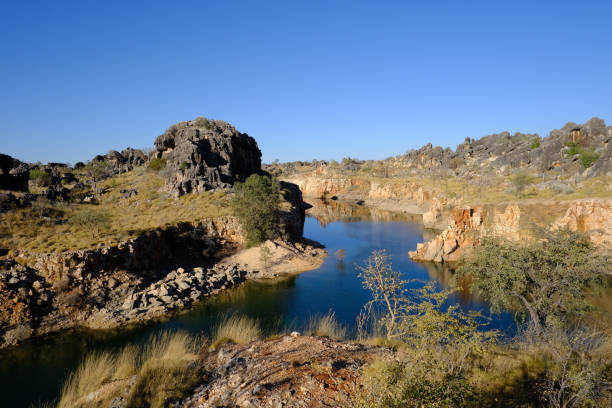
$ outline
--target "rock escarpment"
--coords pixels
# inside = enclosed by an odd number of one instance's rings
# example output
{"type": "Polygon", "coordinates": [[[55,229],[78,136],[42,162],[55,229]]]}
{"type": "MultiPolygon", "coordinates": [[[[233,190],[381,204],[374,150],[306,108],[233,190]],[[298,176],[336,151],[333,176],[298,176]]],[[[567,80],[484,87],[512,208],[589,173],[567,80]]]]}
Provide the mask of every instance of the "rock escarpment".
{"type": "Polygon", "coordinates": [[[521,222],[530,227],[553,228],[566,228],[587,234],[593,244],[609,249],[612,245],[612,199],[588,199],[562,203],[538,203],[531,205],[514,203],[506,205],[502,212],[496,208],[470,207],[453,210],[452,215],[453,220],[447,228],[429,242],[417,244],[416,250],[409,252],[411,259],[419,261],[448,262],[455,262],[464,254],[479,244],[481,236],[495,236],[511,240],[520,240],[531,236],[530,228],[521,228],[521,222]],[[564,215],[555,217],[549,222],[545,217],[547,212],[549,216],[553,209],[558,210],[562,208],[567,208],[564,215]],[[534,219],[532,212],[541,211],[534,216],[540,219],[534,219]]]}
{"type": "Polygon", "coordinates": [[[242,181],[250,175],[261,171],[261,153],[255,140],[246,134],[238,132],[232,125],[220,120],[210,121],[204,118],[199,118],[193,121],[181,122],[172,126],[155,140],[156,157],[166,160],[166,168],[163,173],[169,190],[176,196],[195,191],[203,191],[218,188],[228,188],[236,181],[242,181]]]}

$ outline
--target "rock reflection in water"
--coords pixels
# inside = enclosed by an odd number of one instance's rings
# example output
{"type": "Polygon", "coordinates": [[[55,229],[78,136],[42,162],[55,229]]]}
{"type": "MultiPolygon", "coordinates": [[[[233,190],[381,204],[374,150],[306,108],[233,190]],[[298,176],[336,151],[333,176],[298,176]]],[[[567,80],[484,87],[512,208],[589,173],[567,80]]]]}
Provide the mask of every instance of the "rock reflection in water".
{"type": "Polygon", "coordinates": [[[422,218],[421,214],[412,214],[388,211],[362,205],[335,200],[330,200],[312,199],[307,201],[312,207],[307,210],[307,215],[314,217],[324,227],[330,223],[340,221],[347,222],[370,221],[408,221],[421,222],[422,218]]]}

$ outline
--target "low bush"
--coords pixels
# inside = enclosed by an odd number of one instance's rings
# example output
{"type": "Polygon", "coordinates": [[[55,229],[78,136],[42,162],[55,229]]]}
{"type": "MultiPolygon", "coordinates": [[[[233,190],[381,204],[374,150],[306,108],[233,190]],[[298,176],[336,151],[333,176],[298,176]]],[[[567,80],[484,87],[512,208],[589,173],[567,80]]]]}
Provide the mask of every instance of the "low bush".
{"type": "Polygon", "coordinates": [[[37,185],[42,186],[47,186],[50,184],[51,176],[50,174],[43,170],[36,168],[29,171],[29,178],[34,181],[37,185]]]}
{"type": "Polygon", "coordinates": [[[204,117],[199,117],[194,120],[194,124],[199,127],[202,127],[208,130],[211,130],[215,128],[215,124],[213,120],[210,120],[204,117]]]}
{"type": "Polygon", "coordinates": [[[148,169],[153,171],[158,172],[166,167],[167,163],[165,159],[163,158],[154,158],[149,162],[148,169]]]}
{"type": "Polygon", "coordinates": [[[565,145],[569,148],[566,152],[566,157],[571,157],[579,154],[579,159],[581,163],[585,169],[590,167],[599,159],[600,155],[592,148],[588,148],[580,146],[577,142],[569,142],[565,145]]]}
{"type": "Polygon", "coordinates": [[[109,228],[111,219],[110,215],[106,210],[88,209],[84,209],[74,214],[71,219],[71,223],[78,225],[91,231],[92,237],[99,236],[101,230],[109,228]]]}

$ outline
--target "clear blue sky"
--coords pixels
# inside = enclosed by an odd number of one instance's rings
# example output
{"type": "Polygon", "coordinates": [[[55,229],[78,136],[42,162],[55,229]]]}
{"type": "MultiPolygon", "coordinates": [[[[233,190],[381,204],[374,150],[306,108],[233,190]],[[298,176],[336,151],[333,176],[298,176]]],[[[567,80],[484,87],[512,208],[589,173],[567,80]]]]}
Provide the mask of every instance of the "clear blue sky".
{"type": "Polygon", "coordinates": [[[503,130],[544,133],[569,121],[583,122],[596,115],[612,123],[612,7],[610,1],[395,1],[105,1],[4,1],[0,6],[0,151],[27,161],[83,161],[112,149],[152,146],[154,138],[173,123],[202,115],[227,121],[256,138],[266,161],[352,157],[383,158],[429,142],[453,148],[467,137],[478,137],[503,130]]]}

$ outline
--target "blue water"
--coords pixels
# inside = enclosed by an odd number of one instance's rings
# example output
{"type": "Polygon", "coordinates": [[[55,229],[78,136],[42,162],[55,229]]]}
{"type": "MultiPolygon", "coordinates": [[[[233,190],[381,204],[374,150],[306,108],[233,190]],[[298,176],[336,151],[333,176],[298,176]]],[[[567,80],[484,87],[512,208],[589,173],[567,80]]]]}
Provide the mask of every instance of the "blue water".
{"type": "MultiPolygon", "coordinates": [[[[419,222],[407,217],[405,221],[374,221],[364,213],[357,217],[353,216],[323,224],[313,217],[306,218],[304,236],[324,244],[330,255],[318,269],[278,281],[261,283],[249,283],[207,300],[181,314],[164,321],[152,323],[134,329],[100,332],[75,332],[33,341],[11,351],[0,352],[0,407],[27,407],[31,404],[56,399],[61,386],[68,373],[76,367],[84,356],[91,351],[114,350],[127,344],[142,343],[155,334],[167,330],[183,330],[196,334],[209,334],[221,317],[234,313],[244,314],[259,320],[263,328],[271,332],[281,329],[301,329],[313,315],[323,315],[333,310],[338,321],[354,330],[356,317],[362,307],[369,299],[369,294],[362,288],[354,264],[362,264],[373,250],[385,249],[390,256],[395,269],[402,272],[405,278],[439,282],[441,287],[448,287],[452,280],[452,271],[437,265],[424,265],[410,261],[408,251],[416,248],[416,244],[423,241],[423,228],[419,222]],[[333,255],[338,248],[346,251],[346,258],[340,263],[333,255]]],[[[459,303],[466,310],[478,310],[488,316],[488,307],[464,289],[456,294],[451,300],[459,303]]],[[[493,315],[490,326],[509,333],[515,324],[509,314],[493,315]]]]}

